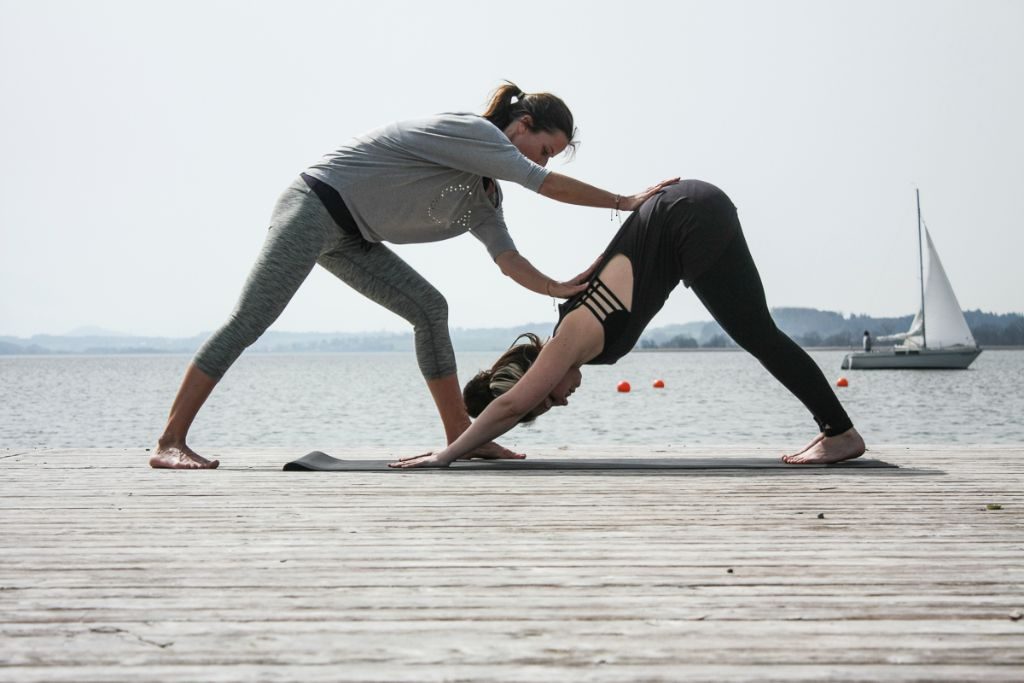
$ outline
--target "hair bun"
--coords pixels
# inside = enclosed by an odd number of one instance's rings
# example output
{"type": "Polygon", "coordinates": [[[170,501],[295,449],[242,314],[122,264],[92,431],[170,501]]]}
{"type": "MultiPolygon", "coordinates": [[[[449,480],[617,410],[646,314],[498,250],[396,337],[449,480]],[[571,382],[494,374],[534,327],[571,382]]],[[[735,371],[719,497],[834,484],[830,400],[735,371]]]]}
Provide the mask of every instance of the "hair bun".
{"type": "Polygon", "coordinates": [[[490,370],[485,370],[480,372],[467,382],[463,391],[463,399],[470,417],[478,417],[483,411],[495,398],[490,386],[490,382],[492,374],[490,370]]]}

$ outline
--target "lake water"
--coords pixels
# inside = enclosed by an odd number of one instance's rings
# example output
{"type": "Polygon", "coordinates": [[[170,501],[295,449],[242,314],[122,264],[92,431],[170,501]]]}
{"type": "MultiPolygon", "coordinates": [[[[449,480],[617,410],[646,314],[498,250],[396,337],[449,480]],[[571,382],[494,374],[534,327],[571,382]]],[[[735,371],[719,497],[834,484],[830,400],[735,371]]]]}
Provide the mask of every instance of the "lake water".
{"type": "MultiPolygon", "coordinates": [[[[583,384],[566,408],[554,409],[531,426],[518,428],[500,441],[511,448],[589,444],[684,445],[745,444],[799,445],[812,436],[816,428],[803,407],[767,374],[754,359],[743,351],[632,353],[615,366],[585,367],[583,384]],[[634,391],[620,395],[615,386],[623,378],[631,383],[634,391]],[[667,385],[658,391],[650,386],[657,377],[667,385]]],[[[319,448],[368,446],[434,448],[444,439],[431,401],[411,353],[268,354],[244,354],[220,384],[195,423],[189,443],[201,451],[219,447],[290,447],[299,451],[319,448]]],[[[137,447],[154,445],[189,357],[182,356],[0,357],[0,448],[47,447],[137,447]]],[[[831,382],[845,374],[850,386],[836,390],[861,433],[870,443],[957,444],[1024,444],[1024,396],[1024,350],[985,351],[968,371],[839,371],[843,351],[811,351],[831,382]]],[[[458,357],[462,381],[499,354],[466,352],[458,357]]]]}

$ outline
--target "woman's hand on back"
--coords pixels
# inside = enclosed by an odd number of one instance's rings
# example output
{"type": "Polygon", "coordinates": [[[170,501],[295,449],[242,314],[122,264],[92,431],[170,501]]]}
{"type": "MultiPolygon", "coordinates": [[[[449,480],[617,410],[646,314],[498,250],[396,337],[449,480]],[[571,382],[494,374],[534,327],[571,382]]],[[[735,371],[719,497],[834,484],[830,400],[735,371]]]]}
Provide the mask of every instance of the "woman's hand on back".
{"type": "Polygon", "coordinates": [[[665,180],[638,193],[630,196],[623,196],[619,203],[619,209],[625,211],[635,211],[648,199],[665,188],[679,182],[681,178],[678,177],[665,180]]]}
{"type": "Polygon", "coordinates": [[[586,289],[588,283],[584,282],[578,284],[573,281],[561,282],[552,281],[546,288],[546,293],[552,297],[566,299],[586,289]]]}
{"type": "Polygon", "coordinates": [[[601,260],[601,256],[598,256],[590,266],[584,271],[567,282],[567,283],[571,285],[588,284],[594,275],[597,268],[601,260]]]}
{"type": "Polygon", "coordinates": [[[586,289],[596,270],[601,259],[599,256],[587,269],[578,275],[571,279],[561,283],[552,281],[548,288],[548,294],[553,297],[562,298],[568,298],[586,289]]]}

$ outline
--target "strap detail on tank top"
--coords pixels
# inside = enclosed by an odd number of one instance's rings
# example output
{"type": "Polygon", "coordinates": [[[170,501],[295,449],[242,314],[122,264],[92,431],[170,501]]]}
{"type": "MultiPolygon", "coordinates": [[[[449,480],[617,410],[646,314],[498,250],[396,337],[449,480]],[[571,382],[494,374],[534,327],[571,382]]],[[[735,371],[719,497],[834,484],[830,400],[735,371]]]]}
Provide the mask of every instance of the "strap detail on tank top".
{"type": "Polygon", "coordinates": [[[587,288],[570,310],[574,309],[582,305],[586,307],[602,324],[612,312],[619,311],[626,311],[625,307],[615,295],[599,277],[594,277],[587,288]]]}

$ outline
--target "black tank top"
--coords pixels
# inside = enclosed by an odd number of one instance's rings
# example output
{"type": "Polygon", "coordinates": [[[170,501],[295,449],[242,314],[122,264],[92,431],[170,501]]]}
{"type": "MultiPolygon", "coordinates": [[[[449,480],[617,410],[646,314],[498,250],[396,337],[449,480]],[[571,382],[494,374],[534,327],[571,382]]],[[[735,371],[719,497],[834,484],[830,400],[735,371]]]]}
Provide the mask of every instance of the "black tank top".
{"type": "Polygon", "coordinates": [[[613,364],[633,348],[651,320],[662,308],[669,295],[681,281],[688,287],[714,264],[740,230],[736,210],[729,198],[717,187],[698,180],[685,180],[664,190],[649,200],[624,223],[603,254],[588,288],[559,305],[559,324],[569,313],[582,306],[588,309],[602,324],[604,331],[603,350],[586,364],[613,364]],[[633,266],[633,299],[629,311],[599,278],[607,263],[618,254],[626,256],[633,266]]]}

